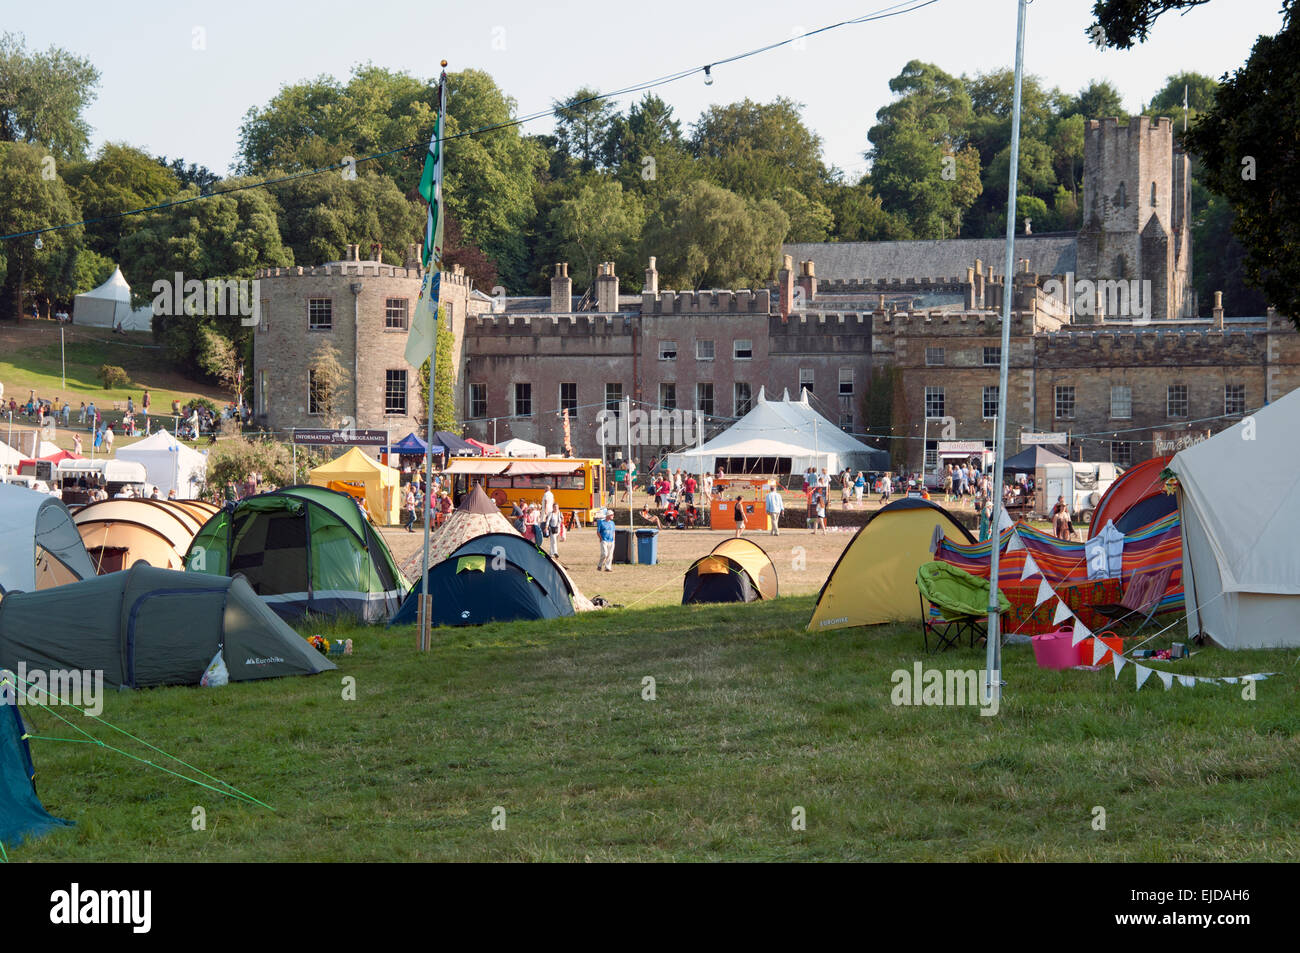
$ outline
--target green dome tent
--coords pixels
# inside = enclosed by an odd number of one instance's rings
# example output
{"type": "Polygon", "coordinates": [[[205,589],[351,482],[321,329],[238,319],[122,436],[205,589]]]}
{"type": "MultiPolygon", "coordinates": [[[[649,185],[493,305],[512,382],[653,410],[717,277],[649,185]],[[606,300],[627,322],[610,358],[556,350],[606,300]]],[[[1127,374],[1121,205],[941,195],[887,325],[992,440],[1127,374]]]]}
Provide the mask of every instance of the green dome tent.
{"type": "Polygon", "coordinates": [[[257,594],[281,617],[294,621],[309,612],[330,615],[353,615],[367,622],[386,620],[396,611],[409,584],[396,565],[386,544],[349,496],[321,487],[299,485],[250,497],[216,514],[199,530],[185,557],[188,571],[219,575],[242,575],[257,594]]]}
{"type": "Polygon", "coordinates": [[[130,569],[38,592],[6,594],[0,602],[0,668],[54,671],[102,672],[104,685],[129,688],[197,684],[219,650],[224,657],[231,682],[328,671],[335,667],[257,598],[244,580],[155,568],[139,564],[130,569]]]}
{"type": "Polygon", "coordinates": [[[34,768],[23,722],[16,703],[17,690],[8,674],[0,677],[0,691],[7,697],[0,704],[0,846],[16,847],[26,839],[41,835],[53,828],[71,824],[47,813],[37,795],[34,784],[34,768]]]}

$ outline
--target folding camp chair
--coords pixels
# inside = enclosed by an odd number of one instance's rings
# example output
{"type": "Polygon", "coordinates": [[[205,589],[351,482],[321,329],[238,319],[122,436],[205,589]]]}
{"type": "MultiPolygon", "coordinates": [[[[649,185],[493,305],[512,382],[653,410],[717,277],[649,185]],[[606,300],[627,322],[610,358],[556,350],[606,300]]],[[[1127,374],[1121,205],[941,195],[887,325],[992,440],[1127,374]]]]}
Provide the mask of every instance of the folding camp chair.
{"type": "Polygon", "coordinates": [[[936,647],[932,650],[934,654],[951,647],[957,647],[964,635],[969,637],[969,646],[974,647],[977,639],[986,637],[987,621],[985,616],[963,614],[951,619],[945,618],[938,606],[932,603],[922,593],[920,597],[923,634],[927,654],[932,652],[929,646],[929,636],[933,633],[936,638],[936,647]]]}
{"type": "Polygon", "coordinates": [[[1112,629],[1117,630],[1124,625],[1130,626],[1127,636],[1131,637],[1145,627],[1155,614],[1167,591],[1173,568],[1168,566],[1162,569],[1136,572],[1132,574],[1119,603],[1092,605],[1092,609],[1112,620],[1112,629]]]}

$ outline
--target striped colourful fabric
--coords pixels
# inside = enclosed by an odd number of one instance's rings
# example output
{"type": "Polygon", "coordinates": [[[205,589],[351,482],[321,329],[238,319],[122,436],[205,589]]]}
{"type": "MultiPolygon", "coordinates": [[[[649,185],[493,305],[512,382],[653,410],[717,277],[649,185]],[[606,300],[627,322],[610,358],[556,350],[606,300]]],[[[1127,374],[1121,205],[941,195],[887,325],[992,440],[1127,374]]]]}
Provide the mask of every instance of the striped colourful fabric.
{"type": "MultiPolygon", "coordinates": [[[[1034,604],[1040,579],[1037,575],[1021,580],[1026,558],[1029,554],[1055,591],[1089,627],[1099,631],[1108,625],[1107,618],[1090,610],[1092,604],[1118,603],[1133,573],[1171,568],[1170,585],[1157,611],[1162,613],[1183,608],[1181,519],[1178,514],[1173,514],[1125,538],[1121,580],[1088,580],[1084,544],[1063,541],[1021,522],[1000,534],[999,586],[1013,604],[1006,630],[1033,634],[1054,630],[1051,618],[1056,607],[1053,599],[1035,608],[1034,604]],[[1018,532],[1025,548],[1006,552],[1012,532],[1018,532]]],[[[992,542],[966,545],[944,538],[933,556],[987,580],[992,542]]]]}

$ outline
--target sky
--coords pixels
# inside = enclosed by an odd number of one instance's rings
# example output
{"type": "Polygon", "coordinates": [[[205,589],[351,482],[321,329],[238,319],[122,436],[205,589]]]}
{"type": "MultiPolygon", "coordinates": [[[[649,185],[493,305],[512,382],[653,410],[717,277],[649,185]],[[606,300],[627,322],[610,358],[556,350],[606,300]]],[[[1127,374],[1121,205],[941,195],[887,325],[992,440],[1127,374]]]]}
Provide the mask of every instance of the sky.
{"type": "MultiPolygon", "coordinates": [[[[58,46],[89,59],[101,72],[100,94],[87,113],[94,149],[111,140],[228,173],[236,160],[239,127],[248,109],[265,105],[282,86],[325,74],[345,79],[357,64],[369,63],[423,77],[436,76],[442,58],[453,71],[472,67],[488,71],[523,114],[544,110],[585,84],[609,91],[695,67],[890,6],[896,0],[824,0],[816,4],[658,0],[652,3],[523,2],[460,3],[371,0],[361,3],[226,0],[222,3],[143,0],[114,4],[72,2],[9,4],[3,29],[25,35],[30,50],[58,46]]],[[[1017,0],[939,0],[920,10],[873,23],[846,26],[736,63],[715,67],[711,87],[697,74],[656,90],[686,126],[710,105],[787,96],[804,105],[804,120],[823,140],[825,161],[856,177],[866,171],[867,133],[878,110],[892,99],[887,83],[912,58],[932,62],[951,74],[974,74],[1013,66],[1017,0]]],[[[1036,0],[1028,6],[1025,69],[1053,86],[1075,93],[1094,79],[1107,79],[1119,89],[1129,112],[1137,112],[1173,73],[1189,70],[1219,77],[1244,63],[1257,36],[1281,29],[1280,0],[1221,0],[1158,20],[1151,39],[1131,51],[1099,51],[1085,37],[1093,0],[1036,0]]],[[[529,133],[549,132],[552,122],[543,118],[524,127],[529,133]]],[[[618,101],[623,110],[641,94],[618,101]]]]}

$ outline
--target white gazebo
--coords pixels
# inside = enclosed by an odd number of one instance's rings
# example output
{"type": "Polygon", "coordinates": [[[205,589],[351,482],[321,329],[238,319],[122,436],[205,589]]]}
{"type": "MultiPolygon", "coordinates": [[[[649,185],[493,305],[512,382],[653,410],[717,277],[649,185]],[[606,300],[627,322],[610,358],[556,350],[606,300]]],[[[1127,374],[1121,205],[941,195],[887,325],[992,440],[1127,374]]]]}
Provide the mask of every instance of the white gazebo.
{"type": "Polygon", "coordinates": [[[77,295],[74,301],[73,323],[84,326],[117,328],[148,331],[152,326],[152,311],[150,307],[132,309],[129,286],[119,266],[105,282],[93,290],[77,295]]]}

